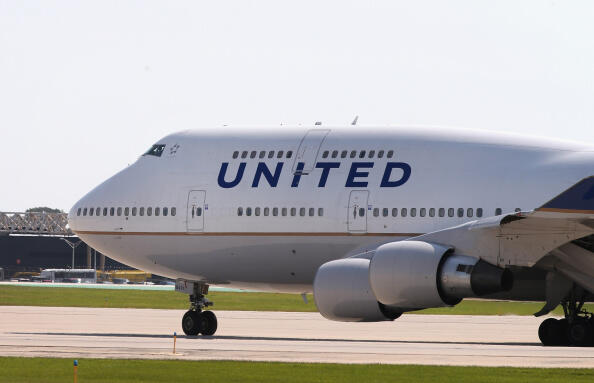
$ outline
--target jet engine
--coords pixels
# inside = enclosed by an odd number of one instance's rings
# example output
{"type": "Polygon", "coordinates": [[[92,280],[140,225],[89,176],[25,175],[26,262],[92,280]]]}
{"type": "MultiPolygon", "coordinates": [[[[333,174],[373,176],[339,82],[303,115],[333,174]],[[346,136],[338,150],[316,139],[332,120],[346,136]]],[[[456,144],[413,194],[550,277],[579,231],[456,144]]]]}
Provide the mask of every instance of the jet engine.
{"type": "Polygon", "coordinates": [[[371,259],[350,258],[327,262],[319,268],[314,281],[314,297],[320,313],[326,318],[339,321],[371,321],[394,320],[403,312],[435,307],[450,306],[458,303],[465,297],[480,296],[502,291],[509,291],[513,285],[513,274],[507,269],[503,269],[476,258],[457,254],[450,247],[419,241],[402,241],[385,244],[377,248],[371,259]]]}

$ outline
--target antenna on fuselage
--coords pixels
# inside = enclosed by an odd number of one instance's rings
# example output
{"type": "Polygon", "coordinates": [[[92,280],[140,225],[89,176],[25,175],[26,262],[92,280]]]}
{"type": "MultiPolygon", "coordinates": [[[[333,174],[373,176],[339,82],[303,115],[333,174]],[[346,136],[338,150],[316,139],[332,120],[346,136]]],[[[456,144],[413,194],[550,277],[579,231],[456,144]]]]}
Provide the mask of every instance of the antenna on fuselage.
{"type": "Polygon", "coordinates": [[[357,124],[358,118],[359,117],[357,114],[351,124],[352,126],[353,124],[353,126],[357,124]]]}

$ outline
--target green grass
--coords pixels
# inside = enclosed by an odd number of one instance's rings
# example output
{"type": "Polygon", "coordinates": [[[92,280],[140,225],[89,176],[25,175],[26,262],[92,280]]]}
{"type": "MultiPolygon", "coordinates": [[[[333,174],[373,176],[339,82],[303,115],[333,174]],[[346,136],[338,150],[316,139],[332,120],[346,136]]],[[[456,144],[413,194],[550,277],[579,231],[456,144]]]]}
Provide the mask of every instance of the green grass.
{"type": "MultiPolygon", "coordinates": [[[[256,382],[260,383],[273,382],[291,383],[296,382],[370,382],[437,382],[441,383],[454,382],[458,383],[471,382],[520,382],[525,383],[570,382],[574,383],[594,381],[594,369],[552,369],[464,367],[406,365],[355,365],[219,361],[139,360],[80,359],[78,370],[78,379],[79,383],[104,382],[206,382],[210,383],[225,382],[256,382]]],[[[45,358],[0,358],[0,382],[26,383],[31,382],[73,382],[73,361],[69,359],[45,358]]]]}
{"type": "MultiPolygon", "coordinates": [[[[132,308],[183,309],[188,309],[188,299],[187,295],[171,291],[93,289],[33,287],[22,286],[0,286],[0,305],[27,306],[82,307],[132,308]]],[[[312,295],[308,296],[309,303],[305,304],[299,294],[261,293],[211,292],[208,296],[215,304],[213,310],[243,310],[268,311],[313,312],[317,311],[312,295]]],[[[531,315],[542,307],[542,303],[531,302],[484,301],[478,300],[466,300],[454,307],[430,309],[414,312],[420,314],[493,315],[531,315]]],[[[585,307],[590,311],[594,311],[594,305],[590,304],[585,307]]],[[[555,311],[556,314],[563,314],[559,306],[555,311]]]]}

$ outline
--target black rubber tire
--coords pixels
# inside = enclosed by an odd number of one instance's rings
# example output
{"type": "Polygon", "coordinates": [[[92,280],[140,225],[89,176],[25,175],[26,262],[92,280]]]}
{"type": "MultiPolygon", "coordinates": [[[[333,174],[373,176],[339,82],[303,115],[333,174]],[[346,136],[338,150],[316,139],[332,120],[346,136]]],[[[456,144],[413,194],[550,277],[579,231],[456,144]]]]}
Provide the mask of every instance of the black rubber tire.
{"type": "Polygon", "coordinates": [[[593,331],[591,322],[587,320],[580,319],[575,321],[570,325],[568,326],[567,333],[568,340],[571,345],[576,346],[583,347],[592,345],[593,331]]]}
{"type": "Polygon", "coordinates": [[[201,315],[200,313],[196,311],[190,310],[185,313],[182,319],[182,328],[185,334],[191,336],[195,336],[200,333],[201,315]]]}
{"type": "Polygon", "coordinates": [[[218,322],[215,314],[211,311],[203,311],[202,314],[203,323],[203,327],[200,331],[202,335],[209,336],[213,335],[216,331],[218,326],[218,322]]]}
{"type": "Polygon", "coordinates": [[[538,335],[541,342],[544,346],[553,346],[557,345],[558,331],[557,319],[553,318],[548,318],[541,323],[538,330],[538,335]]]}

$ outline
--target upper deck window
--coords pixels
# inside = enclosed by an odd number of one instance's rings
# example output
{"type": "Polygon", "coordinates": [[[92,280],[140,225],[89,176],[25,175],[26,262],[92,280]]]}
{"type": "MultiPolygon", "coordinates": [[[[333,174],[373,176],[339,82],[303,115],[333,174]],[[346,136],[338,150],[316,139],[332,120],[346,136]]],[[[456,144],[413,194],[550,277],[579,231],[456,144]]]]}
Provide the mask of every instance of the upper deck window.
{"type": "Polygon", "coordinates": [[[156,144],[152,146],[144,155],[150,155],[158,157],[161,157],[162,154],[166,145],[162,144],[156,144]]]}

